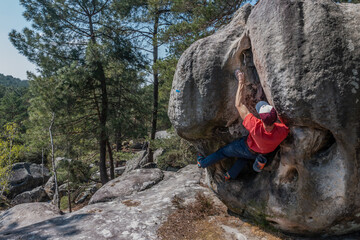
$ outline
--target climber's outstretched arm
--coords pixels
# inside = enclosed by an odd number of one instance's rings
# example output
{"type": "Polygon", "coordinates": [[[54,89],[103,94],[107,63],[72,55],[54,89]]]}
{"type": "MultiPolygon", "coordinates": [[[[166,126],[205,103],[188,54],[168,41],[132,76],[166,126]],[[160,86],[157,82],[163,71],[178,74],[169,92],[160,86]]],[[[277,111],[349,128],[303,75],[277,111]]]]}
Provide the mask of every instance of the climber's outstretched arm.
{"type": "Polygon", "coordinates": [[[235,102],[235,106],[237,109],[239,113],[241,118],[244,120],[246,116],[250,113],[248,109],[243,103],[245,99],[244,100],[245,93],[244,95],[245,83],[245,77],[243,72],[237,71],[236,70],[235,75],[239,82],[237,91],[236,96],[235,102]]]}

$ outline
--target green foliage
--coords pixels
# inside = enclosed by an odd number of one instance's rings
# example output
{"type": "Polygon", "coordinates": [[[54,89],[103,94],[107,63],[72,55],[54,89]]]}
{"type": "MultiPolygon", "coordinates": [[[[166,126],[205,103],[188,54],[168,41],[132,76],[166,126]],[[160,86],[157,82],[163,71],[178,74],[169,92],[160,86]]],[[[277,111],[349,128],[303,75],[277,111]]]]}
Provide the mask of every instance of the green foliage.
{"type": "MultiPolygon", "coordinates": [[[[126,15],[126,7],[118,11],[113,8],[112,1],[101,0],[93,1],[79,1],[73,0],[63,1],[20,0],[25,9],[24,17],[32,23],[32,28],[25,28],[22,32],[12,31],[9,35],[14,46],[31,61],[41,69],[40,76],[31,75],[31,85],[30,89],[32,96],[30,103],[28,127],[28,143],[35,152],[48,147],[48,129],[52,112],[56,115],[53,131],[57,155],[62,155],[73,159],[92,151],[97,147],[101,150],[100,162],[105,163],[105,140],[120,141],[125,136],[144,135],[147,131],[147,118],[146,98],[142,86],[144,81],[139,72],[143,67],[143,61],[130,43],[127,32],[120,15],[126,15]]],[[[105,171],[101,169],[103,177],[105,171]]]]}
{"type": "Polygon", "coordinates": [[[3,131],[1,132],[0,147],[0,197],[7,190],[11,172],[11,168],[13,164],[18,160],[19,156],[23,149],[22,145],[17,144],[18,136],[18,129],[16,124],[12,123],[7,123],[4,127],[3,131]]]}
{"type": "Polygon", "coordinates": [[[173,24],[167,27],[162,33],[160,39],[169,44],[169,52],[178,58],[182,53],[186,49],[195,41],[201,38],[203,38],[213,33],[222,26],[230,22],[235,12],[244,4],[251,1],[249,0],[234,1],[232,0],[221,0],[205,1],[201,2],[189,0],[181,0],[177,1],[173,1],[171,7],[172,19],[174,19],[173,24]]]}
{"type": "Polygon", "coordinates": [[[6,76],[0,73],[0,85],[7,87],[15,87],[13,88],[27,87],[29,86],[29,82],[25,80],[21,80],[17,78],[15,78],[10,75],[8,75],[6,76]]]}
{"type": "Polygon", "coordinates": [[[169,129],[171,126],[171,124],[167,114],[169,100],[173,77],[174,76],[178,59],[173,56],[160,60],[155,64],[159,72],[159,97],[158,120],[158,129],[169,129]]]}
{"type": "Polygon", "coordinates": [[[60,210],[63,210],[61,211],[68,209],[69,207],[68,200],[68,196],[63,196],[60,201],[60,210]]]}
{"type": "Polygon", "coordinates": [[[175,135],[170,138],[166,139],[156,139],[150,142],[153,149],[157,149],[162,148],[164,151],[162,155],[158,159],[157,164],[160,169],[166,170],[167,167],[182,168],[189,164],[196,164],[196,150],[192,144],[184,139],[181,138],[177,135],[175,135]]]}
{"type": "Polygon", "coordinates": [[[57,173],[58,181],[61,182],[69,181],[74,184],[79,183],[83,183],[88,181],[90,177],[91,171],[90,173],[90,168],[88,165],[81,161],[77,160],[63,159],[65,160],[60,161],[57,166],[57,173]]]}
{"type": "Polygon", "coordinates": [[[137,155],[135,154],[130,152],[126,152],[118,151],[116,152],[114,152],[114,159],[120,161],[124,160],[127,161],[132,159],[137,155]]]}
{"type": "MultiPolygon", "coordinates": [[[[27,150],[24,159],[40,159],[42,148],[47,156],[49,149],[49,137],[48,130],[52,113],[56,115],[53,131],[56,155],[85,161],[87,156],[100,148],[102,158],[99,162],[104,163],[104,139],[118,144],[129,138],[141,138],[147,135],[151,126],[151,114],[158,110],[157,123],[159,129],[166,129],[171,126],[167,113],[170,90],[178,59],[185,48],[198,39],[207,36],[224,24],[228,23],[237,9],[246,1],[201,1],[181,0],[177,1],[163,0],[82,1],[70,0],[65,1],[19,0],[25,9],[24,16],[32,24],[32,28],[26,28],[19,32],[14,30],[9,35],[14,46],[40,69],[39,76],[29,74],[30,90],[20,89],[11,91],[1,86],[1,74],[0,79],[0,125],[10,121],[18,123],[22,133],[27,132],[19,143],[26,142],[27,150]],[[148,71],[155,77],[158,73],[159,93],[159,106],[151,109],[152,104],[156,98],[156,82],[149,81],[150,77],[148,71]],[[169,56],[160,60],[157,53],[159,46],[166,46],[169,56]],[[143,49],[151,54],[151,59],[141,55],[138,49],[143,49]]],[[[159,166],[168,166],[181,167],[195,160],[191,145],[177,136],[163,143],[153,143],[163,145],[166,153],[161,157],[159,166]]],[[[128,159],[133,157],[124,153],[115,153],[114,159],[128,159]]],[[[79,173],[73,174],[79,178],[87,178],[79,173]]],[[[17,80],[11,80],[15,83],[24,83],[17,80]]],[[[99,157],[99,151],[94,155],[99,157]]]]}
{"type": "Polygon", "coordinates": [[[21,88],[15,89],[7,88],[4,94],[0,100],[0,126],[4,126],[6,123],[13,122],[17,124],[21,133],[25,133],[25,127],[23,123],[28,117],[27,108],[28,110],[28,101],[29,97],[27,88],[21,88]]]}

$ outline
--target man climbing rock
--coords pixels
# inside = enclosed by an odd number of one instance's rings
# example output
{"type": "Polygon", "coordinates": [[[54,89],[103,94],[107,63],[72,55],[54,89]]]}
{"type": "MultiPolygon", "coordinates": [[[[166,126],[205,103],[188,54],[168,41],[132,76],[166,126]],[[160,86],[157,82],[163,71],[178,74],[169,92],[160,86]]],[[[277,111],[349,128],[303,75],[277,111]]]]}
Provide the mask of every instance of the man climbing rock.
{"type": "Polygon", "coordinates": [[[206,157],[199,154],[197,158],[198,167],[206,168],[224,158],[229,158],[234,157],[238,158],[234,165],[224,175],[225,180],[229,180],[231,178],[235,179],[249,160],[254,160],[253,169],[259,173],[264,167],[267,161],[265,155],[274,151],[278,146],[287,136],[289,132],[289,128],[283,123],[277,123],[277,112],[272,106],[262,100],[256,104],[256,110],[259,114],[261,119],[256,118],[243,103],[244,101],[244,84],[245,80],[244,73],[237,69],[234,74],[238,81],[238,87],[235,101],[235,105],[243,121],[244,127],[249,131],[249,135],[236,140],[218,150],[214,153],[206,157]]]}

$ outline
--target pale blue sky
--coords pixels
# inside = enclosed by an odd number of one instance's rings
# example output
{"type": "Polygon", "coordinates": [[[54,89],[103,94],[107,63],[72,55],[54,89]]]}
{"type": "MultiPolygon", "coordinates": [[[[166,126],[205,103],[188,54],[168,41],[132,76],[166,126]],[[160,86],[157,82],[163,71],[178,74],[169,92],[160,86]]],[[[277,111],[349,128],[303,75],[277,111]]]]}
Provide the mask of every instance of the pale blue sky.
{"type": "Polygon", "coordinates": [[[8,36],[9,32],[13,29],[20,31],[26,26],[30,25],[24,18],[21,13],[25,10],[20,5],[18,0],[0,0],[1,5],[0,12],[0,73],[7,75],[11,75],[20,79],[25,80],[26,78],[26,71],[30,71],[35,72],[35,65],[29,62],[26,57],[20,54],[11,43],[8,36]]]}

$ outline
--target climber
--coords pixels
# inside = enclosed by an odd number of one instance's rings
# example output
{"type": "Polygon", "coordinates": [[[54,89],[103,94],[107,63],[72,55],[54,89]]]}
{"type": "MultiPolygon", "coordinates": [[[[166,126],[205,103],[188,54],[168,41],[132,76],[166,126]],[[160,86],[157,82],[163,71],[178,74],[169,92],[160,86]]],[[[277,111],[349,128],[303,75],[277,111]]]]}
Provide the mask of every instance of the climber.
{"type": "Polygon", "coordinates": [[[244,74],[239,70],[235,70],[235,76],[238,81],[238,87],[235,100],[235,105],[243,121],[243,126],[249,131],[249,135],[236,140],[221,148],[214,153],[206,157],[199,153],[197,159],[198,167],[205,168],[215,163],[224,158],[234,157],[238,158],[234,165],[224,175],[225,180],[235,179],[249,160],[254,160],[253,168],[256,172],[260,172],[264,167],[267,161],[266,155],[274,151],[278,146],[287,136],[289,132],[289,128],[282,122],[278,124],[277,119],[277,113],[275,109],[265,101],[261,101],[256,104],[256,110],[259,114],[261,119],[256,118],[253,114],[249,112],[248,108],[243,104],[244,100],[245,79],[244,74]]]}

